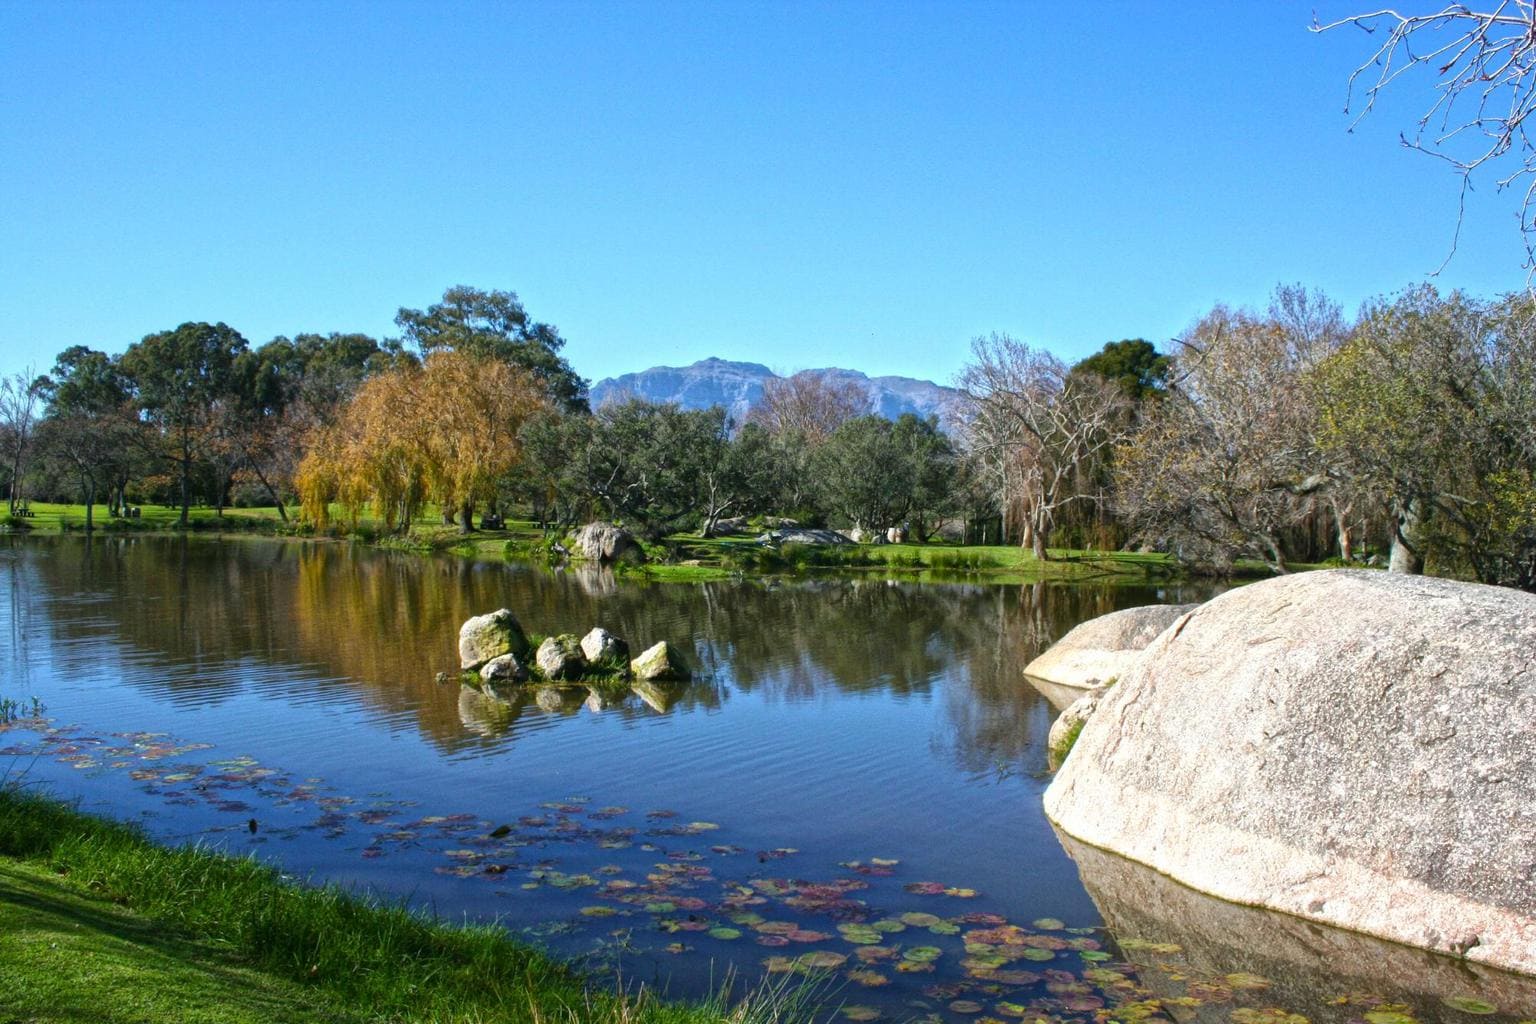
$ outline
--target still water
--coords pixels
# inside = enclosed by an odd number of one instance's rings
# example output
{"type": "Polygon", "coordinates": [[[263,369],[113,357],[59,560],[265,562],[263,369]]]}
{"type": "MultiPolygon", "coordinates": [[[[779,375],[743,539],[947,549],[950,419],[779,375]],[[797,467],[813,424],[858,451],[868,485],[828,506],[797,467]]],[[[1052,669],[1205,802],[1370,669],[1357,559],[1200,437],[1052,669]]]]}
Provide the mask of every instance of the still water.
{"type": "Polygon", "coordinates": [[[0,731],[0,772],[41,784],[93,811],[138,821],[156,838],[256,854],[298,877],[355,886],[431,908],[447,918],[493,919],[594,971],[685,997],[707,992],[732,970],[748,982],[773,973],[825,972],[833,978],[829,1006],[850,1020],[1199,1017],[1258,1024],[1288,1013],[1383,1024],[1382,1012],[1463,1020],[1471,1003],[1526,999],[1482,978],[1451,978],[1451,994],[1402,993],[1370,970],[1298,984],[1335,1011],[1276,1005],[1286,969],[1245,939],[1264,930],[1251,922],[1218,944],[1247,958],[1238,966],[1193,950],[1190,907],[1165,929],[1138,917],[1146,900],[1113,901],[1134,885],[1083,876],[1040,812],[1051,706],[1023,681],[1020,667],[1079,620],[1142,603],[1201,600],[1208,590],[1117,586],[920,585],[876,579],[645,586],[604,575],[392,554],[327,543],[63,538],[0,543],[0,697],[42,700],[47,720],[0,731]],[[662,638],[680,646],[698,674],[691,684],[603,698],[579,688],[500,702],[433,679],[456,666],[456,630],[465,617],[508,606],[531,633],[582,632],[599,624],[640,649],[662,638]]]}

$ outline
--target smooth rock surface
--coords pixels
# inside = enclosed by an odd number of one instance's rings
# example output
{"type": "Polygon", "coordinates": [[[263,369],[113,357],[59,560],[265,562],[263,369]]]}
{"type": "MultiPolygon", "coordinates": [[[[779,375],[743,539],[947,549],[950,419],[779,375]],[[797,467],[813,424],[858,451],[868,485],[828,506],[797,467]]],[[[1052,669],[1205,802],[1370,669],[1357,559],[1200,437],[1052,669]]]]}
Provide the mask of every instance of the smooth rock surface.
{"type": "Polygon", "coordinates": [[[529,678],[528,669],[517,655],[508,653],[493,658],[482,666],[479,673],[481,680],[486,683],[506,682],[517,683],[525,681],[529,678]]]}
{"type": "Polygon", "coordinates": [[[486,614],[470,618],[462,624],[459,634],[459,651],[462,670],[477,670],[487,662],[508,652],[524,658],[528,650],[528,641],[517,619],[510,610],[504,608],[486,614]]]}
{"type": "Polygon", "coordinates": [[[1208,894],[1536,975],[1536,631],[1536,596],[1500,588],[1375,572],[1338,570],[1273,579],[1222,594],[1161,634],[1102,701],[1045,797],[1045,811],[1063,832],[1137,861],[1208,894]]]}
{"type": "Polygon", "coordinates": [[[1096,711],[1108,687],[1100,686],[1085,692],[1059,714],[1050,728],[1047,746],[1047,767],[1056,772],[1066,760],[1075,741],[1074,730],[1086,724],[1096,711]]]}
{"type": "Polygon", "coordinates": [[[644,554],[639,543],[634,536],[625,530],[611,523],[597,521],[585,525],[576,532],[575,541],[578,553],[587,560],[607,564],[623,559],[644,562],[644,554]]]}
{"type": "Polygon", "coordinates": [[[1085,689],[1101,685],[1126,673],[1140,654],[1158,635],[1193,609],[1196,605],[1149,605],[1106,614],[1079,624],[1025,667],[1024,674],[1051,683],[1085,689]]]}
{"type": "Polygon", "coordinates": [[[622,660],[627,664],[630,652],[627,642],[601,627],[594,627],[581,640],[581,649],[588,663],[597,663],[607,659],[622,660]]]}
{"type": "Polygon", "coordinates": [[[587,662],[578,639],[572,633],[544,638],[534,657],[539,669],[545,678],[551,680],[574,680],[580,678],[587,670],[587,662]]]}
{"type": "Polygon", "coordinates": [[[660,641],[640,654],[631,664],[631,673],[637,681],[677,681],[689,679],[689,672],[685,665],[671,649],[666,641],[660,641]]]}

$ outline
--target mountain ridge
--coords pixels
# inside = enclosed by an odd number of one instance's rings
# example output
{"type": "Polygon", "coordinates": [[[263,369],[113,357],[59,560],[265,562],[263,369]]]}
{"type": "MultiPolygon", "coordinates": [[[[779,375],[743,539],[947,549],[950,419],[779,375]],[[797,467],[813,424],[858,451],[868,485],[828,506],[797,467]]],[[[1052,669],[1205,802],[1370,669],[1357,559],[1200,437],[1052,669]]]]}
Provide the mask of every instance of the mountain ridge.
{"type": "MultiPolygon", "coordinates": [[[[591,404],[594,410],[630,396],[654,402],[674,403],[685,409],[703,409],[720,404],[737,423],[744,422],[751,409],[761,401],[767,381],[785,379],[763,364],[709,357],[684,367],[658,366],[597,381],[590,388],[591,404]]],[[[870,397],[870,411],[893,420],[908,412],[922,417],[937,416],[946,429],[955,419],[954,409],[960,394],[957,390],[926,380],[895,375],[870,376],[860,371],[836,366],[799,371],[839,382],[860,385],[870,397]]]]}

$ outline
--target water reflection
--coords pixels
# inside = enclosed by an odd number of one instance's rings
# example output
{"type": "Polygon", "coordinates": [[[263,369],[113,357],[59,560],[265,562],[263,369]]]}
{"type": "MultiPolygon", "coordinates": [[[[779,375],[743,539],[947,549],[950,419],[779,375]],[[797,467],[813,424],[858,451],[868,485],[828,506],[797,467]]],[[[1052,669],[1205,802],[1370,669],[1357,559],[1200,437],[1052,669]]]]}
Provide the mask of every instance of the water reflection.
{"type": "Polygon", "coordinates": [[[1227,999],[1201,999],[1237,978],[1263,981],[1262,1002],[1314,1022],[1467,1020],[1471,1016],[1447,1004],[1463,998],[1485,1003],[1509,1020],[1536,1016],[1536,978],[1523,977],[1268,911],[1229,903],[1203,895],[1152,870],[1058,833],[1064,847],[1079,866],[1082,881],[1145,986],[1170,1004],[1195,997],[1177,1019],[1229,1024],[1232,1007],[1227,999]]]}
{"type": "MultiPolygon", "coordinates": [[[[111,637],[136,664],[127,681],[182,703],[214,704],[239,687],[275,688],[295,700],[350,699],[417,729],[444,753],[484,751],[512,742],[538,716],[598,712],[628,717],[717,709],[738,692],[772,702],[815,701],[827,691],[904,700],[940,698],[952,728],[932,741],[966,771],[1022,770],[1040,717],[1050,713],[1020,680],[1019,668],[1081,619],[1120,607],[1169,599],[1162,589],[1101,586],[918,585],[877,579],[710,583],[690,586],[620,583],[602,569],[549,574],[509,565],[373,551],[340,544],[138,537],[7,542],[7,582],[18,610],[46,600],[53,658],[101,656],[93,641],[111,637]],[[640,689],[630,696],[553,689],[486,697],[434,682],[437,672],[453,667],[457,626],[469,615],[509,606],[533,633],[577,632],[600,624],[641,649],[662,638],[677,643],[698,672],[699,682],[683,688],[640,689]]],[[[17,616],[11,632],[25,634],[17,616]]]]}

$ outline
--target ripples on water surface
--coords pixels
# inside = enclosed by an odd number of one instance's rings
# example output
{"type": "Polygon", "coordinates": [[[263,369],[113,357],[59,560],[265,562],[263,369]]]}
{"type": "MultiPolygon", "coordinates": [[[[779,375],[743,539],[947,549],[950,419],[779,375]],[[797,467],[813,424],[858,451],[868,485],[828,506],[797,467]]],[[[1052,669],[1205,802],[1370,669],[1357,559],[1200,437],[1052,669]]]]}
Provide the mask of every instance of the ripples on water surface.
{"type": "MultiPolygon", "coordinates": [[[[602,573],[544,573],[505,565],[389,554],[333,544],[65,538],[0,542],[0,697],[40,697],[53,728],[0,733],[3,762],[93,810],[139,820],[160,839],[210,841],[238,854],[254,850],[299,875],[363,885],[429,905],[446,916],[498,917],[559,952],[684,996],[703,992],[731,965],[747,976],[816,964],[836,972],[850,1018],[1013,1018],[1166,1015],[1180,1001],[1235,1017],[1265,1010],[1269,981],[1250,970],[1199,979],[1176,942],[1151,943],[1176,982],[1156,986],[1157,963],[1110,942],[1095,904],[1040,811],[1046,733],[1055,711],[1022,681],[1020,667],[1078,621],[1125,606],[1206,596],[1141,587],[917,585],[880,580],[682,585],[617,584],[602,573]],[[607,702],[580,690],[507,704],[433,682],[436,672],[454,668],[457,627],[467,616],[509,606],[532,633],[578,632],[600,624],[640,648],[662,638],[681,645],[700,677],[688,686],[607,702]]],[[[1387,997],[1343,988],[1335,1019],[1357,1020],[1387,997]]]]}

